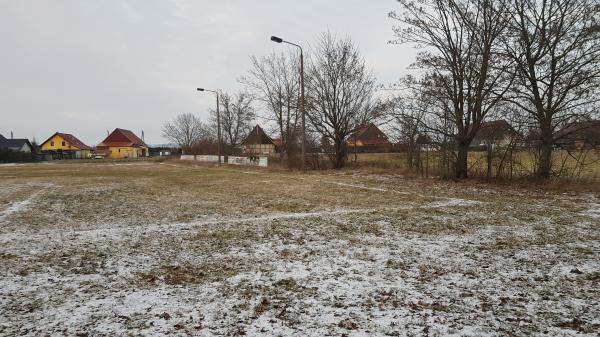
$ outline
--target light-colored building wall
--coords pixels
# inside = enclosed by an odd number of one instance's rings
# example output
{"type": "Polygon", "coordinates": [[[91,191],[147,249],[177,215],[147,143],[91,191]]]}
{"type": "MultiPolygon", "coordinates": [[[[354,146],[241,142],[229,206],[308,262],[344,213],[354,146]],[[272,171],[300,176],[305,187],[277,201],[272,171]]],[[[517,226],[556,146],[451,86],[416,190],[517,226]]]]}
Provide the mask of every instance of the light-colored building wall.
{"type": "Polygon", "coordinates": [[[247,144],[249,145],[244,145],[242,149],[244,153],[250,154],[261,155],[270,155],[275,153],[275,146],[272,144],[247,144]]]}
{"type": "Polygon", "coordinates": [[[23,144],[22,148],[18,151],[26,153],[31,153],[31,149],[28,144],[23,144]]]}
{"type": "Polygon", "coordinates": [[[72,150],[76,150],[78,149],[74,147],[59,135],[54,135],[54,136],[44,143],[42,145],[42,150],[49,150],[47,151],[56,150],[63,150],[67,151],[72,150]]]}
{"type": "Polygon", "coordinates": [[[62,137],[59,135],[54,135],[54,136],[42,144],[41,149],[43,151],[75,151],[75,158],[88,158],[90,155],[90,151],[86,149],[82,150],[72,145],[62,137]]]}
{"type": "Polygon", "coordinates": [[[108,154],[107,158],[115,159],[130,158],[137,158],[147,156],[147,148],[129,147],[109,147],[108,154]]]}

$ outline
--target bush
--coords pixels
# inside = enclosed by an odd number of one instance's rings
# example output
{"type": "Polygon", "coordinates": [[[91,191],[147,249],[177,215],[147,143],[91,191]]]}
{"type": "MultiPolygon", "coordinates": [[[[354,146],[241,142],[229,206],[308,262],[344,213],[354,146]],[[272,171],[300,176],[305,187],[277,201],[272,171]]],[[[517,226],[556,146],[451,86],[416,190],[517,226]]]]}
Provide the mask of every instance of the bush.
{"type": "Polygon", "coordinates": [[[4,163],[27,162],[32,162],[42,160],[34,153],[29,153],[14,151],[6,149],[0,149],[0,163],[4,163]]]}

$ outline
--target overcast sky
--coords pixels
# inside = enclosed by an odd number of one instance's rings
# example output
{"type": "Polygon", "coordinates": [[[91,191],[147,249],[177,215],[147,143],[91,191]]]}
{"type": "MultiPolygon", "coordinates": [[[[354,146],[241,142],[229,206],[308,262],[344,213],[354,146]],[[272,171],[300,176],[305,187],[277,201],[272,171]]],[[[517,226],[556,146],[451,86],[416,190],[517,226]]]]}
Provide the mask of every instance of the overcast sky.
{"type": "Polygon", "coordinates": [[[129,129],[138,134],[144,129],[148,144],[164,143],[160,130],[163,123],[180,113],[192,112],[206,119],[208,108],[214,106],[214,96],[195,92],[197,86],[233,91],[243,89],[237,80],[250,69],[249,55],[263,55],[288,47],[270,42],[269,37],[275,35],[306,45],[314,41],[316,35],[327,30],[340,36],[348,35],[357,43],[381,84],[391,83],[406,73],[415,53],[411,46],[386,44],[393,37],[392,28],[395,23],[387,17],[387,13],[398,8],[394,0],[211,0],[0,0],[0,133],[8,137],[12,129],[16,138],[34,138],[40,143],[56,131],[72,133],[89,145],[97,145],[106,135],[106,131],[117,127],[129,129]]]}

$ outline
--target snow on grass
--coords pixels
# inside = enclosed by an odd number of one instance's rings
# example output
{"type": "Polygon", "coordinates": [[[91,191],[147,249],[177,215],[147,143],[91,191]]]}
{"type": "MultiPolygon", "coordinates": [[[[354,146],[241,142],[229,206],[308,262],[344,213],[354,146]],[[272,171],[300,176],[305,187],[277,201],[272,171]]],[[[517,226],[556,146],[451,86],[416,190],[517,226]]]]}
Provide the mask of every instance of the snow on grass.
{"type": "MultiPolygon", "coordinates": [[[[351,191],[332,188],[314,179],[268,173],[259,176],[222,174],[219,170],[200,168],[184,175],[161,175],[158,163],[153,171],[127,166],[128,179],[105,177],[106,171],[98,171],[99,180],[64,178],[71,183],[38,197],[36,207],[23,208],[0,227],[0,336],[88,335],[93,336],[196,336],[478,336],[525,335],[596,336],[600,326],[598,286],[600,264],[599,229],[596,222],[576,216],[581,208],[576,198],[552,199],[553,207],[544,207],[545,196],[486,193],[486,203],[470,200],[478,190],[466,192],[446,186],[422,187],[403,181],[390,181],[390,186],[401,186],[406,195],[361,188],[351,191]],[[139,213],[149,202],[156,207],[164,204],[176,214],[186,211],[190,204],[196,211],[189,220],[165,222],[154,213],[139,213]],[[83,205],[59,221],[41,216],[59,203],[69,209],[78,199],[94,203],[93,213],[86,213],[83,205]],[[95,214],[113,215],[116,208],[124,211],[115,220],[98,222],[95,214]],[[225,205],[216,209],[212,202],[225,205]]],[[[361,177],[337,178],[343,184],[370,187],[361,177]]]]}
{"type": "Polygon", "coordinates": [[[590,204],[588,209],[579,213],[581,215],[597,219],[600,219],[600,204],[596,204],[598,203],[594,204],[590,204]]]}
{"type": "MultiPolygon", "coordinates": [[[[555,322],[568,324],[572,313],[578,312],[583,322],[593,322],[593,312],[585,313],[595,301],[587,295],[591,288],[579,288],[581,293],[570,298],[547,290],[554,289],[569,293],[569,284],[578,283],[593,274],[600,264],[592,261],[575,272],[573,264],[558,262],[560,272],[554,272],[554,262],[538,262],[527,254],[520,254],[521,261],[514,261],[510,255],[478,249],[489,245],[488,233],[459,236],[424,237],[390,232],[385,237],[363,236],[361,242],[345,239],[321,240],[306,225],[304,231],[294,231],[292,236],[306,236],[312,239],[306,244],[274,238],[248,248],[249,256],[260,256],[260,263],[231,276],[198,283],[166,284],[159,278],[147,284],[132,283],[136,274],[153,267],[158,261],[140,261],[126,268],[128,274],[114,273],[123,267],[112,263],[132,263],[131,257],[111,258],[97,274],[63,277],[57,271],[2,278],[0,295],[10,299],[4,303],[9,310],[33,310],[29,320],[20,323],[18,328],[0,316],[0,320],[7,331],[29,334],[66,330],[67,334],[118,335],[133,331],[142,335],[164,336],[171,333],[211,335],[280,335],[293,336],[352,335],[387,336],[417,334],[460,336],[496,336],[501,331],[540,334],[546,329],[554,334],[593,336],[588,323],[582,323],[581,331],[558,328],[555,322]],[[11,300],[10,294],[22,294],[23,298],[11,300]],[[523,267],[533,269],[524,273],[523,267]],[[538,276],[546,281],[535,281],[538,276]],[[44,303],[35,301],[44,297],[44,303]]],[[[237,249],[232,249],[224,256],[246,260],[237,249]]],[[[545,257],[561,253],[555,248],[545,248],[545,257]]],[[[200,263],[214,254],[189,257],[200,263]]],[[[184,263],[179,258],[170,263],[184,263]]]]}
{"type": "Polygon", "coordinates": [[[37,190],[22,200],[12,201],[6,208],[0,211],[0,221],[4,221],[5,219],[13,214],[21,212],[26,210],[34,202],[36,198],[48,188],[55,185],[51,183],[29,183],[25,184],[19,184],[11,186],[7,186],[2,189],[4,193],[14,192],[22,190],[26,188],[34,188],[37,190]]]}
{"type": "Polygon", "coordinates": [[[345,187],[349,187],[354,188],[367,190],[374,191],[385,192],[388,190],[387,189],[376,187],[372,187],[354,184],[338,182],[332,182],[324,181],[327,183],[345,187]]]}
{"type": "MultiPolygon", "coordinates": [[[[338,209],[334,210],[320,210],[311,212],[289,213],[276,213],[265,215],[258,215],[247,217],[221,218],[216,218],[200,219],[188,222],[165,224],[151,224],[140,226],[120,226],[112,224],[99,224],[93,229],[76,230],[59,228],[60,229],[39,230],[34,233],[26,231],[20,232],[0,233],[0,243],[7,243],[13,241],[20,241],[25,242],[33,238],[44,238],[61,240],[67,237],[80,240],[86,238],[90,240],[118,240],[125,239],[129,236],[141,233],[145,235],[151,233],[164,233],[172,231],[185,231],[199,227],[208,227],[219,224],[232,225],[246,223],[259,223],[270,222],[278,220],[288,220],[312,218],[338,216],[355,213],[365,213],[372,212],[372,209],[338,209]]],[[[31,202],[35,196],[33,196],[18,205],[20,209],[13,211],[16,212],[25,209],[31,202]]]]}
{"type": "Polygon", "coordinates": [[[444,200],[433,202],[429,204],[422,206],[425,208],[432,208],[453,207],[469,206],[481,204],[481,201],[463,199],[459,198],[444,198],[444,200]]]}
{"type": "Polygon", "coordinates": [[[0,221],[4,220],[7,217],[14,213],[16,213],[26,209],[32,202],[35,197],[35,195],[32,196],[22,201],[13,202],[13,203],[9,205],[9,207],[0,212],[0,221]]]}

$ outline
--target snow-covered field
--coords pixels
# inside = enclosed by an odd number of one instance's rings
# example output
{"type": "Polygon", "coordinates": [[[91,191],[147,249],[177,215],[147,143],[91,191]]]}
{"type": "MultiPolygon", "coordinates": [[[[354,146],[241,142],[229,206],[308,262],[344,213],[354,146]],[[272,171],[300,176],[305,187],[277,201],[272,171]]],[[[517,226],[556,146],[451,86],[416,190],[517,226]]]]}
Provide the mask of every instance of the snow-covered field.
{"type": "Polygon", "coordinates": [[[164,164],[145,162],[124,165],[66,164],[8,166],[0,169],[0,336],[238,336],[512,336],[535,335],[562,336],[597,336],[600,328],[600,196],[588,193],[564,193],[403,179],[392,175],[311,173],[303,174],[197,167],[173,162],[164,164]]]}

